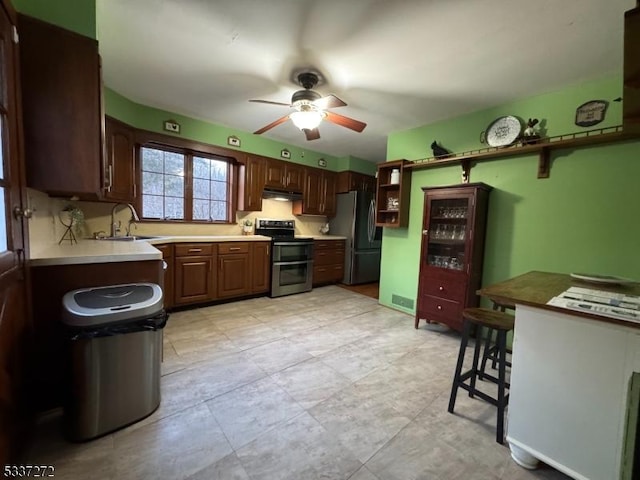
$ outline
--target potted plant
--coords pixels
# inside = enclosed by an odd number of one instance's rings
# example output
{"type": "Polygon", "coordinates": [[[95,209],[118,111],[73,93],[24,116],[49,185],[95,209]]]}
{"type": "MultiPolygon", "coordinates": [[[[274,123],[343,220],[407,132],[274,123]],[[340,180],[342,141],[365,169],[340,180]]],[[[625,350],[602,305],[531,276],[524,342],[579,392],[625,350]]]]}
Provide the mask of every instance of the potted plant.
{"type": "Polygon", "coordinates": [[[249,219],[245,219],[242,223],[243,234],[246,235],[250,235],[252,232],[253,222],[249,219]]]}

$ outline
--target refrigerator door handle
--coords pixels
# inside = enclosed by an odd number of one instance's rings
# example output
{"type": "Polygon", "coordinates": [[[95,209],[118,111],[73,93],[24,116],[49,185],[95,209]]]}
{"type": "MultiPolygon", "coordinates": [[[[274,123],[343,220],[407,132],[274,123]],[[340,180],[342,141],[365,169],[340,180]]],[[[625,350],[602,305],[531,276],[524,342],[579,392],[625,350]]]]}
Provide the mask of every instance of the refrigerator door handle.
{"type": "Polygon", "coordinates": [[[373,243],[375,236],[375,200],[372,198],[370,202],[369,210],[368,227],[368,239],[370,243],[373,243]]]}

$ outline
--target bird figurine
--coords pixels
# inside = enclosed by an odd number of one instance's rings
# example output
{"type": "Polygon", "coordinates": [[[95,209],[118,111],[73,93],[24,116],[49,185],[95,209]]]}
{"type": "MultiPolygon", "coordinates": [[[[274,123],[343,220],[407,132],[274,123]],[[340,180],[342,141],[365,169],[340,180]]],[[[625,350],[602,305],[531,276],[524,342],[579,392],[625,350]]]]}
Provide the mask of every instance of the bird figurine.
{"type": "Polygon", "coordinates": [[[540,138],[540,136],[535,128],[534,129],[535,125],[539,123],[539,120],[534,118],[534,119],[529,118],[527,123],[527,127],[525,129],[523,133],[523,144],[532,144],[537,142],[540,138]]]}
{"type": "Polygon", "coordinates": [[[431,147],[433,152],[433,156],[437,158],[445,158],[451,156],[451,152],[446,149],[445,148],[438,145],[436,141],[432,141],[431,147]]]}

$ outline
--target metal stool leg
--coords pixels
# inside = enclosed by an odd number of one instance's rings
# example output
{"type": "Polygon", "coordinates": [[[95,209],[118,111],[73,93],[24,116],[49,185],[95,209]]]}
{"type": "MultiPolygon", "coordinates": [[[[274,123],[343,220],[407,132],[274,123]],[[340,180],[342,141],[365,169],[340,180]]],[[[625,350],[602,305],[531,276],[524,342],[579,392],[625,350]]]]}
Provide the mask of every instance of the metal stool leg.
{"type": "Polygon", "coordinates": [[[487,333],[480,370],[478,376],[480,380],[483,380],[487,361],[491,354],[492,350],[491,342],[493,335],[493,329],[487,328],[488,332],[487,333]]]}
{"type": "Polygon", "coordinates": [[[470,327],[470,322],[466,321],[465,320],[463,330],[457,362],[452,387],[448,409],[448,413],[453,413],[457,394],[457,390],[460,383],[460,379],[464,360],[465,353],[468,342],[470,327]]]}
{"type": "Polygon", "coordinates": [[[499,374],[497,410],[497,424],[496,441],[502,445],[504,441],[504,413],[506,401],[505,402],[506,368],[506,343],[507,331],[497,331],[497,342],[499,361],[498,359],[499,374]]]}

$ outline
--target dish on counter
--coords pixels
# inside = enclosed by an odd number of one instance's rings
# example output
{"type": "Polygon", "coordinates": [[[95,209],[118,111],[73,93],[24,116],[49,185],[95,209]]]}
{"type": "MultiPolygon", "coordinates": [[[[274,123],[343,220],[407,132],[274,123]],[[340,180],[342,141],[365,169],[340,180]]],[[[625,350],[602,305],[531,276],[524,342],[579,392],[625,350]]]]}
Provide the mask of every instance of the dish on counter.
{"type": "Polygon", "coordinates": [[[593,274],[577,273],[571,273],[570,275],[572,278],[592,283],[601,284],[626,285],[636,283],[635,281],[630,279],[619,277],[614,276],[593,274]]]}

